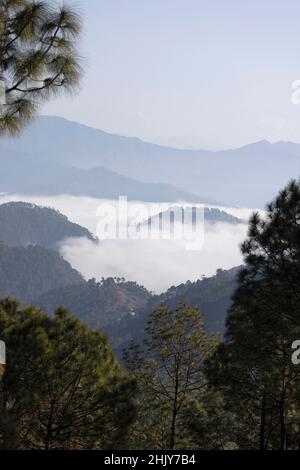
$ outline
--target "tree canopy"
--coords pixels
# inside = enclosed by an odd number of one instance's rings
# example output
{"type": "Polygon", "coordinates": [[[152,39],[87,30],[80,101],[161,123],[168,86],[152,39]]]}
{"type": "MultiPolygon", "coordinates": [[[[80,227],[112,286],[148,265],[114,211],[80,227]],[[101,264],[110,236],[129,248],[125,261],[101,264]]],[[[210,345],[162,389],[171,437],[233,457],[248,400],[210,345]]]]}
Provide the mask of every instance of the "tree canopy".
{"type": "Polygon", "coordinates": [[[81,29],[81,17],[77,10],[66,5],[60,6],[48,0],[0,0],[0,80],[5,89],[5,104],[1,106],[0,127],[0,135],[5,133],[16,134],[35,116],[40,103],[63,91],[73,92],[78,85],[82,70],[77,45],[81,29]]]}
{"type": "Polygon", "coordinates": [[[225,396],[228,409],[236,414],[239,425],[235,438],[240,448],[279,449],[297,449],[300,441],[299,425],[300,421],[299,395],[300,379],[300,369],[292,363],[292,343],[300,337],[300,187],[296,181],[291,181],[288,185],[268,207],[264,217],[256,213],[252,216],[249,227],[248,237],[242,247],[246,265],[240,274],[238,286],[234,296],[234,300],[228,316],[225,343],[220,345],[208,368],[210,379],[225,396]]]}
{"type": "Polygon", "coordinates": [[[199,309],[180,303],[174,310],[162,305],[151,314],[147,329],[147,336],[143,349],[133,342],[129,350],[125,351],[124,358],[129,370],[137,382],[139,392],[138,397],[138,419],[131,435],[131,445],[157,449],[179,449],[191,444],[185,437],[186,428],[185,423],[185,416],[188,406],[192,400],[196,400],[206,388],[206,380],[204,374],[204,361],[212,354],[217,342],[217,337],[206,332],[203,316],[199,309]]]}
{"type": "Polygon", "coordinates": [[[106,449],[120,446],[128,427],[134,418],[135,410],[133,401],[135,385],[118,363],[104,334],[98,331],[92,331],[63,309],[59,309],[53,319],[41,311],[32,307],[23,310],[16,302],[8,299],[0,302],[0,337],[6,342],[7,362],[0,384],[0,446],[5,449],[35,449],[40,450],[63,449],[106,449]]]}

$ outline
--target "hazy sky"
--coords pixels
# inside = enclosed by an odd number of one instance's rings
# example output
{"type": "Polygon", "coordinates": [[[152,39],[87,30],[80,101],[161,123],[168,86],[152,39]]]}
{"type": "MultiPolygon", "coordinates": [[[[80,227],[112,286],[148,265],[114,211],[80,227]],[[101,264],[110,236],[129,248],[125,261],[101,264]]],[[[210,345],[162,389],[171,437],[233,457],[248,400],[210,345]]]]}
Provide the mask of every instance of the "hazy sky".
{"type": "Polygon", "coordinates": [[[75,2],[81,9],[85,18],[85,28],[82,48],[85,58],[85,74],[81,94],[74,99],[59,99],[44,108],[42,113],[63,116],[110,132],[139,137],[146,140],[175,146],[197,148],[222,148],[242,145],[254,141],[265,139],[272,141],[289,140],[300,142],[300,107],[291,103],[291,83],[300,78],[300,2],[296,0],[252,0],[248,2],[239,0],[79,0],[75,2]]]}

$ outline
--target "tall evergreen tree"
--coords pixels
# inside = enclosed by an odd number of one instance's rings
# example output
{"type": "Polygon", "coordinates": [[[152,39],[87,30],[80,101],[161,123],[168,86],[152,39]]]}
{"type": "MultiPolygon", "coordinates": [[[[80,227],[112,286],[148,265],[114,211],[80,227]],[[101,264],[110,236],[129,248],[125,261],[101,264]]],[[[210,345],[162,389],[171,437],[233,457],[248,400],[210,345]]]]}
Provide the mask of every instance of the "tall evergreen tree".
{"type": "Polygon", "coordinates": [[[143,351],[135,343],[125,354],[125,359],[129,370],[136,379],[139,391],[138,402],[139,413],[137,423],[132,434],[134,442],[130,444],[144,448],[169,449],[183,448],[189,444],[184,438],[183,426],[185,410],[189,402],[205,388],[206,384],[203,372],[203,365],[206,358],[212,353],[217,341],[217,337],[206,332],[203,315],[198,308],[193,308],[184,304],[179,304],[176,309],[172,310],[163,305],[152,313],[147,328],[147,337],[143,351]]]}
{"type": "Polygon", "coordinates": [[[297,397],[300,390],[300,370],[291,362],[291,346],[294,340],[300,338],[300,188],[296,181],[292,181],[267,208],[265,218],[255,212],[250,221],[248,237],[242,247],[242,250],[246,264],[239,277],[239,283],[227,321],[226,342],[219,347],[208,368],[212,383],[218,385],[227,398],[227,406],[238,415],[239,428],[236,437],[240,448],[278,449],[298,448],[300,437],[299,429],[300,411],[297,397]]]}
{"type": "Polygon", "coordinates": [[[2,94],[1,98],[0,135],[6,133],[17,134],[30,119],[36,114],[39,104],[54,95],[62,91],[72,92],[76,89],[81,73],[80,60],[76,46],[81,28],[81,18],[77,11],[65,5],[59,6],[48,0],[0,0],[0,82],[2,94]]]}
{"type": "Polygon", "coordinates": [[[0,334],[7,346],[7,364],[1,382],[0,393],[1,415],[0,420],[1,446],[6,449],[35,449],[40,450],[63,449],[104,449],[122,447],[122,441],[135,414],[135,408],[133,403],[134,383],[122,370],[110,348],[105,335],[97,331],[92,331],[64,310],[59,309],[53,319],[33,307],[22,310],[16,302],[7,300],[0,303],[0,334]]]}

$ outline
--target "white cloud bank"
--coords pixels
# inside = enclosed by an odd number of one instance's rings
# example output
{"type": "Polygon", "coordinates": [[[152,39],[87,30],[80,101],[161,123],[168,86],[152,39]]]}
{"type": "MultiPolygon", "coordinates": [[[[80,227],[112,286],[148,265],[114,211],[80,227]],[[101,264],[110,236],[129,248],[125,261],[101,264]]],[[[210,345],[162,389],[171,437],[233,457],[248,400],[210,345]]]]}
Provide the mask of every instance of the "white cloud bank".
{"type": "MultiPolygon", "coordinates": [[[[157,292],[163,291],[172,285],[187,281],[199,279],[203,274],[208,276],[213,275],[218,268],[228,269],[241,263],[240,244],[245,238],[247,230],[247,225],[233,225],[218,223],[210,230],[205,232],[203,248],[199,251],[187,251],[185,240],[107,240],[101,241],[97,244],[85,239],[73,239],[65,240],[61,247],[61,253],[69,262],[87,278],[94,277],[98,280],[102,277],[113,276],[124,277],[128,280],[134,280],[148,288],[157,292]]],[[[24,201],[55,208],[67,216],[71,221],[81,224],[95,234],[98,221],[97,215],[97,209],[102,201],[93,198],[67,196],[47,197],[16,195],[1,195],[0,204],[10,201],[24,201]]],[[[247,218],[252,211],[251,209],[220,208],[238,217],[247,218]]]]}

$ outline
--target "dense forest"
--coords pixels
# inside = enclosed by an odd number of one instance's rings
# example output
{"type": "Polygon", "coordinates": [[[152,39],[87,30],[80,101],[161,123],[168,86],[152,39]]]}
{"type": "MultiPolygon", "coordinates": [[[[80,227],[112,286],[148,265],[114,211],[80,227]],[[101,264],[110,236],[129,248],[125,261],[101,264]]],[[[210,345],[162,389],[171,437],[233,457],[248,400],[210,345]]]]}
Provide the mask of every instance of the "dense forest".
{"type": "Polygon", "coordinates": [[[17,298],[24,304],[32,302],[37,295],[41,295],[49,290],[65,286],[71,284],[80,284],[84,281],[80,273],[73,269],[71,265],[56,252],[39,246],[13,247],[0,243],[0,297],[4,297],[9,296],[17,298]]]}
{"type": "Polygon", "coordinates": [[[215,276],[201,279],[197,281],[171,287],[168,291],[159,295],[155,295],[143,287],[133,282],[127,282],[123,279],[114,279],[110,278],[97,282],[92,279],[87,282],[83,281],[80,285],[67,285],[47,292],[38,297],[34,298],[33,303],[52,315],[58,307],[63,305],[91,328],[100,328],[107,332],[114,350],[119,354],[123,347],[132,339],[142,341],[145,336],[145,330],[150,312],[162,304],[169,305],[172,309],[179,303],[187,303],[192,306],[200,308],[205,314],[205,323],[209,331],[224,332],[226,312],[230,305],[232,295],[236,285],[236,279],[240,268],[234,268],[228,271],[219,270],[215,276]]]}
{"type": "MultiPolygon", "coordinates": [[[[300,259],[300,184],[293,180],[266,209],[265,217],[254,212],[249,223],[248,236],[242,246],[244,265],[229,272],[218,271],[215,277],[171,288],[162,296],[154,296],[136,284],[114,279],[78,284],[78,300],[72,292],[75,307],[86,287],[91,294],[91,311],[95,311],[94,303],[101,303],[101,290],[119,289],[117,301],[122,302],[122,296],[132,291],[132,304],[128,304],[132,319],[145,301],[149,313],[138,317],[144,334],[130,341],[118,358],[112,350],[107,335],[100,330],[96,318],[93,314],[90,327],[63,308],[57,308],[54,317],[35,307],[23,307],[11,298],[0,302],[0,337],[7,345],[7,363],[2,372],[0,383],[0,444],[3,449],[153,449],[161,450],[186,449],[242,449],[277,450],[298,449],[300,444],[300,368],[292,362],[292,343],[300,338],[299,301],[300,259]],[[208,327],[200,303],[208,305],[213,300],[225,298],[228,311],[223,336],[208,327]],[[141,303],[135,303],[137,292],[141,303]]],[[[65,298],[62,289],[61,302],[65,298]]]]}
{"type": "Polygon", "coordinates": [[[138,334],[138,330],[135,326],[140,320],[140,318],[148,312],[148,304],[153,295],[148,290],[134,282],[127,282],[123,279],[118,279],[108,278],[98,282],[93,279],[83,283],[64,286],[46,293],[35,299],[34,304],[50,314],[54,313],[58,307],[62,305],[72,312],[78,318],[92,329],[100,328],[109,334],[110,342],[115,350],[120,350],[127,342],[138,334]]]}

